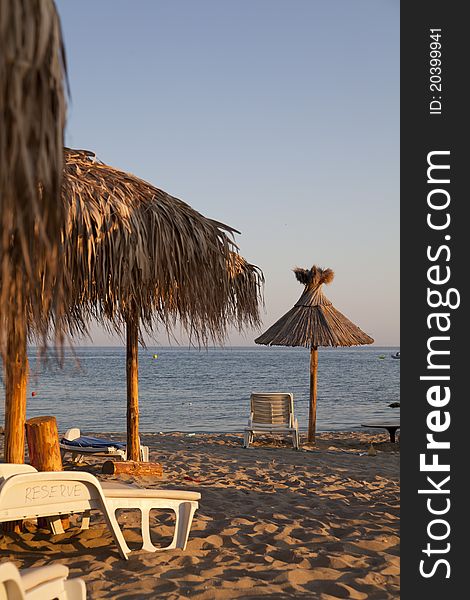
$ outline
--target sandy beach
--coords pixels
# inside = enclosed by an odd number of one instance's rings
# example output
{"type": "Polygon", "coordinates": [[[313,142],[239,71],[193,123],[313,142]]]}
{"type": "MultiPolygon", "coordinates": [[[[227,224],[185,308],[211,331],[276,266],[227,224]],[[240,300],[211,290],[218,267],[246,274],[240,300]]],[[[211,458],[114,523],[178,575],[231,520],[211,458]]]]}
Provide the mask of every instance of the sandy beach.
{"type": "MultiPolygon", "coordinates": [[[[71,575],[85,578],[89,599],[196,598],[200,600],[241,598],[252,599],[264,597],[289,598],[380,600],[399,598],[399,444],[389,444],[387,434],[337,432],[319,434],[315,448],[306,446],[298,453],[282,440],[262,439],[247,450],[242,448],[240,434],[142,434],[142,443],[150,446],[150,460],[162,463],[165,472],[162,479],[119,477],[125,483],[134,482],[141,487],[172,488],[199,491],[202,495],[186,549],[153,553],[133,551],[128,561],[121,560],[100,515],[96,512],[89,531],[80,532],[77,518],[72,516],[70,529],[63,535],[52,536],[29,521],[23,534],[0,534],[0,559],[13,561],[19,568],[44,565],[58,560],[70,567],[71,575]],[[377,456],[368,456],[367,450],[373,440],[377,456]]],[[[128,512],[121,515],[119,519],[130,547],[137,546],[140,538],[136,513],[128,512]]],[[[151,528],[156,542],[160,537],[165,543],[171,531],[171,516],[160,513],[151,528]]],[[[100,474],[102,460],[91,460],[80,469],[91,471],[103,481],[114,477],[100,474]]]]}

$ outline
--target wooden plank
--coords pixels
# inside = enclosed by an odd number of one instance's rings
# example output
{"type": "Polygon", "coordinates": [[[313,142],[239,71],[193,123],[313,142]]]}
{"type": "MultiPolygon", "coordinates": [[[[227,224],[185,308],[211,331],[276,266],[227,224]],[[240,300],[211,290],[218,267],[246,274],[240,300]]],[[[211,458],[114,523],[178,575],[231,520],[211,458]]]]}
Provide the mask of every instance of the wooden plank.
{"type": "Polygon", "coordinates": [[[108,460],[104,462],[102,469],[102,473],[112,475],[127,474],[139,476],[148,476],[161,477],[163,474],[163,469],[162,465],[158,463],[130,461],[124,461],[116,462],[108,460]]]}

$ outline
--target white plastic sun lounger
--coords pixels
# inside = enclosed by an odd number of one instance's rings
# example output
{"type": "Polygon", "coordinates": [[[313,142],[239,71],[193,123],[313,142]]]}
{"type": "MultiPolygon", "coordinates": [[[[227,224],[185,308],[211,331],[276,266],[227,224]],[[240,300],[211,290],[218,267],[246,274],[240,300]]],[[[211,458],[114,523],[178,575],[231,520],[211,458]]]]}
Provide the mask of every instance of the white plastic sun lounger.
{"type": "Polygon", "coordinates": [[[54,533],[63,533],[59,516],[74,513],[83,513],[81,529],[89,528],[90,511],[96,509],[101,511],[123,558],[127,558],[130,550],[125,541],[115,515],[117,509],[137,509],[141,511],[142,549],[149,551],[168,550],[175,548],[185,549],[195,511],[198,507],[199,493],[190,491],[144,489],[115,482],[104,482],[103,486],[91,473],[73,471],[63,472],[38,472],[30,465],[0,464],[0,522],[41,517],[54,517],[52,528],[54,533]],[[157,548],[152,544],[150,532],[150,510],[158,508],[168,509],[175,512],[176,519],[173,540],[167,547],[157,548]]]}
{"type": "Polygon", "coordinates": [[[86,600],[86,591],[85,582],[79,578],[67,579],[69,572],[68,567],[59,563],[19,571],[12,562],[0,563],[0,600],[86,600]]]}
{"type": "Polygon", "coordinates": [[[298,421],[294,416],[293,393],[279,393],[252,393],[250,400],[250,414],[248,425],[245,429],[244,438],[244,447],[247,448],[253,440],[255,434],[268,433],[284,433],[292,436],[293,445],[295,449],[299,449],[300,441],[298,427],[298,421]]]}
{"type": "MultiPolygon", "coordinates": [[[[82,436],[79,428],[72,428],[67,430],[59,441],[62,459],[66,456],[67,453],[72,453],[72,462],[81,462],[86,455],[113,457],[119,458],[121,460],[127,460],[127,452],[125,443],[86,436],[82,436]]],[[[141,461],[145,462],[149,462],[149,451],[148,446],[140,446],[141,461]]]]}

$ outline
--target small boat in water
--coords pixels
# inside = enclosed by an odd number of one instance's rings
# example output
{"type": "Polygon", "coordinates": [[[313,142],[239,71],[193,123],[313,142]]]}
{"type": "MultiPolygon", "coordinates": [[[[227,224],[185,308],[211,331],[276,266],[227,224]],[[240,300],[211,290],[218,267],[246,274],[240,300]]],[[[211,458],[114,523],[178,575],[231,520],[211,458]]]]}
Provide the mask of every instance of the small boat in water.
{"type": "Polygon", "coordinates": [[[393,354],[391,354],[391,357],[395,359],[400,359],[400,351],[398,351],[393,354]]]}

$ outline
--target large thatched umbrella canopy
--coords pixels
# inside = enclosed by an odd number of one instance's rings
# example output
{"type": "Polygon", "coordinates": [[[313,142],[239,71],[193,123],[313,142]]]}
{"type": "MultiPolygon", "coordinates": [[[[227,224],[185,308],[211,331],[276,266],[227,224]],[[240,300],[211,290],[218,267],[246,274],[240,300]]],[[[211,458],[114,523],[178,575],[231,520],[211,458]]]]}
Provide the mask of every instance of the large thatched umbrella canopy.
{"type": "Polygon", "coordinates": [[[371,344],[374,340],[353,323],[333,306],[323,293],[322,285],[330,283],[334,277],[334,272],[330,269],[322,269],[314,265],[310,270],[298,268],[294,269],[297,280],[305,286],[304,292],[294,307],[283,316],[264,333],[254,341],[258,344],[292,346],[303,346],[311,349],[310,372],[310,398],[308,442],[315,441],[318,352],[318,346],[349,346],[371,344]]]}
{"type": "Polygon", "coordinates": [[[5,366],[5,419],[6,425],[5,458],[13,462],[23,462],[25,403],[27,368],[26,350],[27,322],[33,323],[36,332],[44,343],[50,318],[53,313],[59,314],[63,306],[60,287],[60,238],[65,216],[64,207],[60,200],[62,169],[63,130],[66,110],[64,94],[65,64],[59,20],[53,0],[1,0],[0,5],[0,352],[5,366]]]}
{"type": "Polygon", "coordinates": [[[229,325],[252,326],[259,324],[258,304],[262,282],[262,273],[238,255],[236,246],[229,236],[235,229],[204,217],[185,203],[144,181],[132,175],[97,161],[91,152],[66,149],[63,195],[68,211],[64,242],[66,272],[70,275],[68,327],[73,333],[92,317],[119,331],[125,323],[127,332],[128,418],[128,451],[132,460],[138,460],[137,357],[138,340],[143,330],[151,332],[156,322],[169,329],[178,322],[199,342],[206,343],[209,338],[218,341],[223,339],[229,325]]]}

